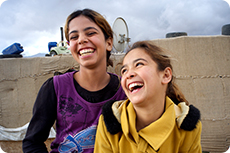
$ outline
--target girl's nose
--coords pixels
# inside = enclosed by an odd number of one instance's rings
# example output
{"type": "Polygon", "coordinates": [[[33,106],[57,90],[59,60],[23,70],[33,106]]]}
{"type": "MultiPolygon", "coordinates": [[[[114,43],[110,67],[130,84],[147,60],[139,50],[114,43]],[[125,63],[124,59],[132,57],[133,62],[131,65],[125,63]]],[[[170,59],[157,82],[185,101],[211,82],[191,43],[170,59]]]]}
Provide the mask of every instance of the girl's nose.
{"type": "Polygon", "coordinates": [[[136,76],[136,73],[134,71],[130,71],[129,73],[128,71],[127,78],[128,79],[130,79],[136,76]]]}
{"type": "Polygon", "coordinates": [[[80,35],[82,36],[79,36],[78,42],[79,44],[83,44],[88,42],[88,40],[84,35],[80,35]]]}

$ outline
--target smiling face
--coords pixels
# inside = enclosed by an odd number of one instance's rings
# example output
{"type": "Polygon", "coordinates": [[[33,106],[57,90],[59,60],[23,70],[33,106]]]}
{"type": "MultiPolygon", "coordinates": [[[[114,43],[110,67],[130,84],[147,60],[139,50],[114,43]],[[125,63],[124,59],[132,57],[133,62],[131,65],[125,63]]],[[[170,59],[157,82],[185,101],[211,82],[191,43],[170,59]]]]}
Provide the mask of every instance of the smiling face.
{"type": "Polygon", "coordinates": [[[144,49],[140,48],[136,48],[132,50],[125,56],[125,57],[123,61],[123,65],[121,69],[121,73],[122,77],[121,84],[127,96],[133,104],[134,105],[144,105],[148,106],[148,104],[159,99],[160,98],[165,97],[166,87],[167,89],[167,84],[170,80],[166,80],[166,74],[170,68],[166,68],[163,72],[158,70],[158,66],[155,61],[153,61],[151,57],[146,53],[144,49]]]}
{"type": "Polygon", "coordinates": [[[82,15],[79,16],[71,20],[69,24],[69,42],[70,48],[72,55],[77,62],[82,66],[84,67],[88,67],[92,68],[93,67],[102,65],[106,66],[106,50],[111,50],[112,48],[112,41],[110,38],[106,40],[104,35],[102,31],[98,25],[88,18],[82,15]]]}

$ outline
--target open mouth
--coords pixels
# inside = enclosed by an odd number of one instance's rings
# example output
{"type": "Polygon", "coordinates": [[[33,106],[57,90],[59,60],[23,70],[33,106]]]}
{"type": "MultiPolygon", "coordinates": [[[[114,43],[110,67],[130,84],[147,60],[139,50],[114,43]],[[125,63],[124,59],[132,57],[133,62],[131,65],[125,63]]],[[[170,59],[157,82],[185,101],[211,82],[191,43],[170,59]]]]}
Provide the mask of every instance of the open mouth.
{"type": "Polygon", "coordinates": [[[143,87],[144,84],[142,83],[131,83],[128,87],[128,89],[132,92],[133,92],[143,87]]]}
{"type": "Polygon", "coordinates": [[[84,56],[94,53],[95,50],[93,49],[84,49],[79,52],[80,56],[84,56]]]}

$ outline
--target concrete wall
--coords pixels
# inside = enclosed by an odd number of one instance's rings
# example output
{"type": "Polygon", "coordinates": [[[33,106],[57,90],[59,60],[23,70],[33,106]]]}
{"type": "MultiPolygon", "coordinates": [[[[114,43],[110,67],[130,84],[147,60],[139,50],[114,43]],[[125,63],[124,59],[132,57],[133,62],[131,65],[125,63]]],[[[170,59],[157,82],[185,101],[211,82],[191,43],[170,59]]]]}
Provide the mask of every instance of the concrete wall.
{"type": "MultiPolygon", "coordinates": [[[[184,36],[180,37],[152,40],[152,42],[166,49],[173,58],[174,73],[176,80],[189,102],[199,108],[201,112],[201,119],[203,126],[201,143],[204,151],[217,152],[225,152],[230,144],[230,36],[221,36],[193,37],[184,36]]],[[[42,84],[57,71],[63,72],[72,67],[78,70],[78,65],[71,56],[58,56],[56,57],[24,58],[18,59],[0,59],[0,125],[5,127],[14,128],[22,126],[28,122],[32,116],[32,108],[37,94],[42,84]]],[[[111,55],[115,65],[122,60],[123,55],[111,55]]],[[[117,66],[117,72],[115,66],[113,67],[108,67],[108,72],[114,72],[119,74],[119,66],[117,66]]],[[[0,145],[4,145],[2,141],[0,145]]],[[[17,144],[21,144],[19,141],[17,144]]]]}

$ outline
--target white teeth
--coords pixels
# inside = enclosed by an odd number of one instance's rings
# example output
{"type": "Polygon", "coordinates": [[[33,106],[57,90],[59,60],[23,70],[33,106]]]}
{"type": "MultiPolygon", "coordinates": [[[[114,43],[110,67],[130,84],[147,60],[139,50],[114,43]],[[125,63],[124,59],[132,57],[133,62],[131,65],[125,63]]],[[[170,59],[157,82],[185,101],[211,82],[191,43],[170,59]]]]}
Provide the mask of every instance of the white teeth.
{"type": "Polygon", "coordinates": [[[136,88],[138,87],[142,87],[143,85],[143,83],[133,83],[131,84],[130,84],[128,88],[129,88],[130,91],[132,91],[136,88]]]}
{"type": "Polygon", "coordinates": [[[86,49],[82,50],[79,52],[81,56],[87,55],[93,53],[95,51],[92,49],[86,49]]]}

